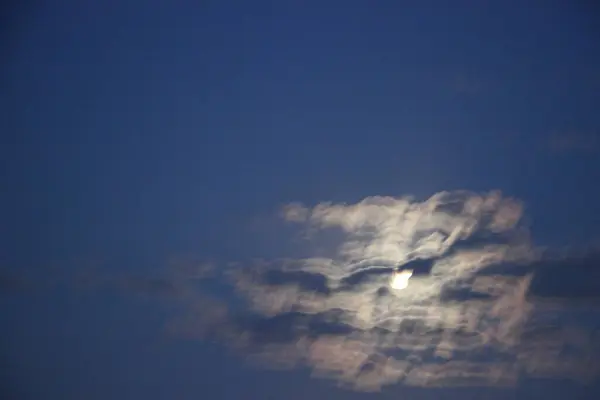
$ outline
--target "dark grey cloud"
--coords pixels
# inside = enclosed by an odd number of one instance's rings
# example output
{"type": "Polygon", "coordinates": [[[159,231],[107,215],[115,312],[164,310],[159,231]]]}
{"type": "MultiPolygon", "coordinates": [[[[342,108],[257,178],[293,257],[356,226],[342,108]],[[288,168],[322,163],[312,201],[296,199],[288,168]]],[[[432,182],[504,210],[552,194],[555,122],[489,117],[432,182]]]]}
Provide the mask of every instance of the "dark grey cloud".
{"type": "Polygon", "coordinates": [[[530,289],[530,295],[542,298],[553,298],[564,302],[585,300],[590,303],[600,304],[600,252],[594,252],[587,255],[582,255],[570,257],[566,259],[550,260],[538,263],[533,266],[535,273],[530,289]]]}

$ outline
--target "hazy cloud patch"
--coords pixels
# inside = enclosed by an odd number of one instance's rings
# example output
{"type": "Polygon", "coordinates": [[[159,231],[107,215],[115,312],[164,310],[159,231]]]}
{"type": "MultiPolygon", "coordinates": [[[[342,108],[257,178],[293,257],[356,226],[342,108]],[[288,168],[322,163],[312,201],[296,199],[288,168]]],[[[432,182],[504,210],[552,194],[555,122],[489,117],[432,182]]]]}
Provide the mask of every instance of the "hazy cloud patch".
{"type": "MultiPolygon", "coordinates": [[[[355,204],[324,203],[308,206],[296,202],[281,209],[281,218],[306,233],[307,243],[318,243],[322,232],[337,230],[341,239],[329,257],[284,258],[243,263],[207,263],[181,258],[169,261],[167,269],[151,276],[103,273],[99,270],[81,270],[70,279],[74,287],[110,291],[168,301],[179,314],[167,322],[165,330],[172,336],[219,343],[257,367],[278,369],[309,368],[314,377],[329,379],[346,388],[362,391],[376,391],[393,384],[429,387],[464,386],[515,386],[522,378],[566,378],[587,384],[600,376],[600,245],[582,252],[541,250],[532,243],[527,227],[522,224],[523,206],[518,200],[502,196],[501,192],[477,193],[462,191],[438,193],[422,202],[409,197],[369,197],[355,204]]],[[[21,286],[19,276],[0,275],[0,290],[9,291],[21,286]]]]}
{"type": "Polygon", "coordinates": [[[531,243],[527,229],[520,223],[524,207],[519,201],[501,196],[501,192],[479,193],[460,191],[439,193],[422,202],[410,198],[370,197],[355,204],[322,203],[312,206],[295,203],[284,207],[281,214],[284,219],[309,232],[313,241],[318,241],[319,232],[336,228],[344,234],[335,257],[275,260],[220,269],[213,279],[230,284],[239,301],[233,306],[230,298],[213,299],[208,312],[195,314],[179,324],[179,330],[202,333],[200,337],[212,337],[245,356],[253,364],[273,368],[310,367],[316,377],[332,379],[340,385],[358,390],[373,391],[394,383],[418,386],[446,386],[479,385],[514,386],[523,376],[562,377],[588,381],[597,377],[597,363],[590,354],[600,355],[591,344],[592,328],[568,320],[569,332],[554,329],[557,320],[568,314],[570,298],[558,290],[555,296],[542,293],[538,287],[549,287],[543,278],[567,273],[568,263],[545,255],[531,243]],[[567,369],[580,361],[585,368],[567,369]],[[405,282],[400,285],[394,280],[401,275],[405,282]]]}

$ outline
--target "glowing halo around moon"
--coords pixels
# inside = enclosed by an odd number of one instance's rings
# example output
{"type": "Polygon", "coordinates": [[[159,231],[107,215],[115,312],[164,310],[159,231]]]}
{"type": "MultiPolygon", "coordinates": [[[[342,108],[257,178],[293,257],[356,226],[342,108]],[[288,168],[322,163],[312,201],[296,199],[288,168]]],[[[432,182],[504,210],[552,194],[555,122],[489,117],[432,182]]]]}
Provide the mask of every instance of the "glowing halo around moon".
{"type": "Polygon", "coordinates": [[[412,276],[413,272],[412,270],[401,270],[403,271],[398,271],[394,273],[390,282],[390,286],[394,289],[400,290],[405,289],[408,285],[409,278],[412,276]]]}

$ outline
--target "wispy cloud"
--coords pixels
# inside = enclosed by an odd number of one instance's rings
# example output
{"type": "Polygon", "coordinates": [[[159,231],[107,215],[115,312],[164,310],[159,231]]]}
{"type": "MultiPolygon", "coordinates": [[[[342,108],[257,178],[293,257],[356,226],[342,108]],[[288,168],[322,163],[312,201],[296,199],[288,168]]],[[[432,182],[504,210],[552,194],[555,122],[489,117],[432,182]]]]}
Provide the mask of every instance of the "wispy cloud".
{"type": "Polygon", "coordinates": [[[325,203],[310,207],[297,203],[285,207],[281,215],[287,220],[313,232],[316,241],[320,230],[339,229],[346,235],[335,257],[276,260],[222,270],[222,282],[229,282],[245,306],[229,307],[227,299],[211,299],[210,313],[194,313],[171,326],[171,331],[218,339],[247,356],[252,363],[271,368],[291,368],[302,365],[311,367],[315,376],[328,378],[353,389],[371,391],[396,383],[419,386],[475,385],[513,386],[523,376],[553,376],[587,380],[597,377],[599,348],[593,348],[590,330],[572,320],[558,325],[554,319],[564,317],[570,303],[564,294],[555,296],[553,302],[538,289],[545,284],[541,278],[555,268],[568,269],[559,259],[550,260],[530,243],[527,230],[519,224],[523,208],[517,200],[503,197],[499,192],[480,194],[465,192],[440,192],[422,203],[409,198],[371,197],[355,204],[325,203]],[[399,290],[389,285],[397,269],[410,269],[413,273],[406,288],[399,290]]]}
{"type": "MultiPolygon", "coordinates": [[[[315,377],[330,379],[347,388],[373,392],[392,384],[433,387],[446,386],[514,386],[524,377],[555,377],[587,382],[600,377],[600,336],[579,315],[600,318],[600,249],[595,247],[584,253],[542,251],[532,243],[527,228],[520,223],[524,206],[516,199],[504,197],[500,192],[480,193],[463,191],[438,193],[423,202],[409,197],[369,197],[355,204],[320,203],[309,207],[297,202],[282,208],[280,215],[285,221],[311,233],[308,239],[317,242],[322,231],[339,230],[341,239],[334,257],[262,260],[251,263],[208,264],[182,259],[170,261],[168,270],[154,276],[100,274],[89,270],[72,281],[80,286],[117,289],[122,292],[181,304],[181,314],[166,323],[169,335],[221,343],[258,367],[282,369],[309,367],[315,377]],[[394,284],[394,277],[403,270],[407,285],[394,284]]],[[[10,290],[19,280],[6,276],[0,283],[10,290]]]]}

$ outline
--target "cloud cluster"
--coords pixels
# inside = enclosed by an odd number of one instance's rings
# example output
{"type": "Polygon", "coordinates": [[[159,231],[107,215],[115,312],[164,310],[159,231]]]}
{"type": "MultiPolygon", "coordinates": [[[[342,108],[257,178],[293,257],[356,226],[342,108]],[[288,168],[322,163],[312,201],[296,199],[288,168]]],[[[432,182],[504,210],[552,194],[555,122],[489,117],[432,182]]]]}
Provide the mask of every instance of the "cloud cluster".
{"type": "MultiPolygon", "coordinates": [[[[238,305],[226,305],[226,300],[218,302],[216,318],[202,312],[188,319],[201,337],[213,336],[246,355],[250,362],[273,368],[310,367],[315,376],[332,379],[341,385],[354,389],[372,391],[394,383],[419,386],[479,385],[514,386],[522,376],[560,376],[586,381],[597,378],[598,366],[594,358],[600,349],[594,348],[594,333],[589,327],[557,322],[568,306],[564,301],[539,298],[531,293],[532,284],[545,260],[530,242],[526,227],[520,225],[523,207],[517,200],[502,197],[499,192],[479,194],[466,192],[438,193],[422,203],[409,198],[370,197],[356,204],[319,204],[311,208],[298,203],[287,205],[281,214],[288,222],[300,224],[316,242],[322,230],[340,229],[345,235],[334,258],[312,258],[264,261],[255,265],[230,267],[223,274],[241,300],[238,305]],[[412,271],[407,285],[396,289],[393,284],[395,271],[412,271]]],[[[183,319],[177,323],[180,331],[191,330],[183,319]]]]}
{"type": "MultiPolygon", "coordinates": [[[[341,239],[330,258],[305,257],[298,259],[261,260],[252,263],[202,264],[173,260],[168,274],[151,277],[127,275],[107,276],[89,272],[75,277],[76,287],[113,287],[127,293],[180,302],[187,311],[167,324],[169,334],[221,343],[257,366],[279,369],[309,367],[315,377],[326,378],[353,390],[375,391],[392,384],[433,387],[465,385],[514,386],[524,377],[560,377],[588,383],[599,377],[600,335],[590,321],[600,321],[600,251],[596,248],[581,254],[541,251],[532,244],[527,227],[522,225],[523,204],[496,192],[482,194],[462,191],[439,193],[422,202],[411,198],[369,197],[355,204],[322,203],[309,208],[297,202],[281,209],[282,218],[307,233],[306,239],[318,244],[326,231],[337,230],[341,239]]],[[[5,289],[18,286],[14,277],[6,276],[0,282],[5,289]]]]}
{"type": "Polygon", "coordinates": [[[220,300],[214,314],[200,312],[174,323],[174,332],[203,332],[199,336],[220,340],[246,356],[250,362],[272,368],[310,367],[315,376],[327,378],[352,389],[371,391],[396,383],[419,386],[474,385],[513,386],[524,376],[563,376],[585,381],[597,377],[598,367],[593,355],[598,355],[591,328],[573,323],[557,323],[567,306],[564,301],[539,300],[530,290],[544,261],[543,254],[532,245],[526,228],[520,225],[523,209],[519,201],[504,197],[498,192],[481,194],[463,191],[439,193],[420,203],[410,198],[370,197],[356,204],[323,203],[310,208],[296,202],[282,209],[283,218],[307,231],[311,240],[318,241],[320,232],[335,228],[345,235],[334,257],[263,261],[254,265],[236,266],[222,271],[222,278],[230,284],[241,301],[220,300]],[[392,284],[396,271],[409,271],[408,285],[396,288],[392,284]]]}

